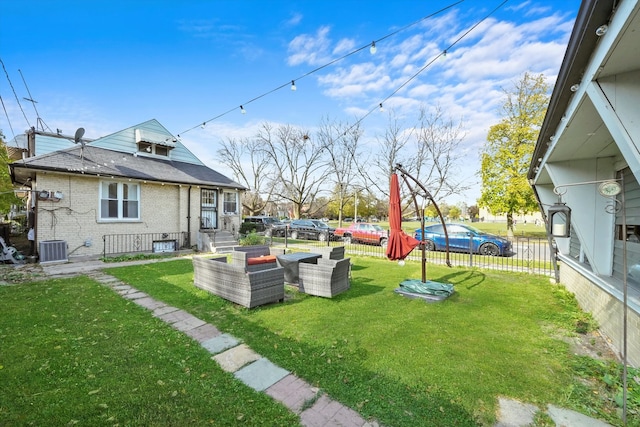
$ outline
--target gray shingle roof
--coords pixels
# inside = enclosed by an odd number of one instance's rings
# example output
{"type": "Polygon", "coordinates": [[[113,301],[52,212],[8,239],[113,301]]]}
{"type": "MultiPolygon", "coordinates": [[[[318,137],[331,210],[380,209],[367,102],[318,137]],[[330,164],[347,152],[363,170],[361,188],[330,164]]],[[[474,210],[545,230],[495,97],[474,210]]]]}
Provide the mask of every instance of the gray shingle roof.
{"type": "Polygon", "coordinates": [[[175,161],[141,155],[135,155],[86,145],[84,148],[80,146],[14,162],[10,166],[19,181],[21,176],[27,176],[36,171],[55,171],[64,173],[103,176],[111,176],[115,178],[127,178],[150,181],[183,184],[228,187],[244,189],[242,185],[214,170],[203,165],[175,161]]]}

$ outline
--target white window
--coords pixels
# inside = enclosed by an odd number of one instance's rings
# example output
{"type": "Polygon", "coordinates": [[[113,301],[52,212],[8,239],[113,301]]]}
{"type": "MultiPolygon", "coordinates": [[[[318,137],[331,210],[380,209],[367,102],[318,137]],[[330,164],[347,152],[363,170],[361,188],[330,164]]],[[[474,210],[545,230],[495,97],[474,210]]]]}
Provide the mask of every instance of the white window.
{"type": "Polygon", "coordinates": [[[99,216],[101,220],[140,220],[139,206],[140,194],[140,186],[136,184],[111,181],[103,181],[100,185],[100,209],[99,216]]]}
{"type": "Polygon", "coordinates": [[[223,208],[225,213],[229,213],[236,214],[237,212],[237,194],[235,193],[229,193],[225,192],[224,195],[224,204],[223,208]]]}

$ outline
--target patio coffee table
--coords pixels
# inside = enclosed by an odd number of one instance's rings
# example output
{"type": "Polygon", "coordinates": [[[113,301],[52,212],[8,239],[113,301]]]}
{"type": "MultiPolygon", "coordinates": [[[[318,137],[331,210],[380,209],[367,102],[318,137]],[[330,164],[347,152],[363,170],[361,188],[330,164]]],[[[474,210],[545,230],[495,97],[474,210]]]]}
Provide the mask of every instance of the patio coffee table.
{"type": "Polygon", "coordinates": [[[279,265],[284,268],[284,281],[288,283],[297,284],[299,283],[299,263],[302,262],[314,264],[317,264],[317,260],[323,256],[321,254],[302,252],[287,254],[277,255],[276,258],[279,265]]]}

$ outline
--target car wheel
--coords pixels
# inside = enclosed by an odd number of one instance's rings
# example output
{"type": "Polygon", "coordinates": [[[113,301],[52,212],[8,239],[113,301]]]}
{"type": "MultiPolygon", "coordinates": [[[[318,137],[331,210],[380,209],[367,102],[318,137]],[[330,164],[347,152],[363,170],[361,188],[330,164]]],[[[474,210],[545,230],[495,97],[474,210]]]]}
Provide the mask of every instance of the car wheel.
{"type": "Polygon", "coordinates": [[[296,231],[292,231],[290,237],[295,240],[296,239],[298,238],[298,232],[296,231]]]}
{"type": "Polygon", "coordinates": [[[425,243],[425,249],[428,251],[435,251],[436,249],[435,244],[434,242],[430,240],[426,240],[425,243]]]}
{"type": "Polygon", "coordinates": [[[386,238],[382,238],[380,241],[380,246],[384,248],[386,248],[388,240],[386,238]]]}
{"type": "Polygon", "coordinates": [[[327,237],[325,233],[319,233],[318,236],[318,241],[323,242],[325,242],[327,239],[327,237]]]}
{"type": "Polygon", "coordinates": [[[346,244],[350,244],[352,243],[352,239],[350,235],[344,235],[342,241],[346,244]]]}
{"type": "Polygon", "coordinates": [[[480,246],[479,251],[480,255],[494,256],[498,256],[500,253],[499,249],[497,245],[493,243],[485,243],[480,246]]]}

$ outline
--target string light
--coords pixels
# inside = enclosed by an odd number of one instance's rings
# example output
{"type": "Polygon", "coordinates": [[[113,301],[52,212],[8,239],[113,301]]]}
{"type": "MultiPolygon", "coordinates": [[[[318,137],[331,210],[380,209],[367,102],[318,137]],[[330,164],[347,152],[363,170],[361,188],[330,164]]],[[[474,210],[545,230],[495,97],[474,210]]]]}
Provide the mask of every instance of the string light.
{"type": "Polygon", "coordinates": [[[201,124],[201,128],[204,129],[206,126],[206,122],[204,122],[201,124]]]}
{"type": "MultiPolygon", "coordinates": [[[[414,74],[383,100],[382,102],[384,102],[392,97],[419,75],[431,65],[432,65],[437,58],[440,57],[449,50],[455,46],[477,27],[491,16],[509,1],[507,0],[503,0],[501,3],[461,35],[446,48],[443,53],[435,57],[414,74]]],[[[349,128],[345,134],[357,126],[375,110],[371,109],[363,116],[359,119],[349,128]]],[[[572,91],[577,90],[577,85],[572,86],[572,91]]],[[[382,103],[378,104],[382,106],[382,103]]]]}
{"type": "Polygon", "coordinates": [[[384,112],[383,104],[381,102],[379,105],[379,110],[380,112],[384,112]]]}
{"type": "MultiPolygon", "coordinates": [[[[246,110],[242,107],[255,101],[287,86],[291,86],[291,90],[295,90],[295,80],[299,80],[334,64],[369,47],[370,52],[374,54],[377,50],[376,43],[393,36],[405,30],[456,6],[465,0],[458,0],[453,3],[398,29],[384,36],[350,52],[323,65],[311,70],[291,81],[277,87],[267,92],[253,98],[245,102],[240,106],[242,114],[246,114],[246,110]]],[[[205,123],[218,119],[234,111],[238,107],[234,107],[210,119],[205,121],[205,123]]],[[[199,124],[181,132],[185,133],[195,129],[201,125],[199,124]]],[[[505,0],[496,10],[506,3],[509,0],[505,0]]],[[[449,47],[453,47],[459,40],[449,47]]],[[[481,22],[484,21],[485,17],[481,22]]]]}
{"type": "Polygon", "coordinates": [[[296,91],[297,89],[294,79],[293,81],[292,79],[291,84],[291,89],[292,91],[296,91]]]}

